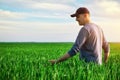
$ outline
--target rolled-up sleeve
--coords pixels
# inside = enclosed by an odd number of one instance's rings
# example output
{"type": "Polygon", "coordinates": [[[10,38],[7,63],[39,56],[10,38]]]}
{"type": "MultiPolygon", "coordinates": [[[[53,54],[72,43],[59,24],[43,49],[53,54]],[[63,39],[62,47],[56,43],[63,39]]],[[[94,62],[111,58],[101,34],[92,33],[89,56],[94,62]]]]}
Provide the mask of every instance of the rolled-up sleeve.
{"type": "Polygon", "coordinates": [[[89,35],[87,30],[83,27],[80,31],[73,46],[72,47],[68,52],[69,55],[72,56],[76,55],[76,53],[80,51],[80,49],[85,42],[89,35]]]}

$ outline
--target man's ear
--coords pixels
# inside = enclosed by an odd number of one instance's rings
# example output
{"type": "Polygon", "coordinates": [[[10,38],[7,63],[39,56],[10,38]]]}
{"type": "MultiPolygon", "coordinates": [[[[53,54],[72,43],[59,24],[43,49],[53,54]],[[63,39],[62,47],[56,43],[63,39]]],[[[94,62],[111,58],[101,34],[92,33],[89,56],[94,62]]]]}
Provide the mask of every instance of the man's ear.
{"type": "Polygon", "coordinates": [[[84,14],[84,17],[87,17],[87,14],[84,14]]]}

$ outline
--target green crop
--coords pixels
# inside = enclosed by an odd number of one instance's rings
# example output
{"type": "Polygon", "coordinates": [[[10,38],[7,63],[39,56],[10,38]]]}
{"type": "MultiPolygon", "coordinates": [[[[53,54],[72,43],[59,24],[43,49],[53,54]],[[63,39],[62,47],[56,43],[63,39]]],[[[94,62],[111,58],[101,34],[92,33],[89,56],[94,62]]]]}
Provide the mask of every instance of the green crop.
{"type": "Polygon", "coordinates": [[[79,58],[79,52],[77,55],[62,63],[51,65],[47,60],[56,59],[60,57],[65,53],[72,47],[73,43],[0,43],[0,80],[120,80],[120,43],[110,43],[110,51],[111,51],[109,59],[107,64],[104,64],[104,62],[101,66],[93,63],[85,63],[84,61],[80,61],[79,58]]]}

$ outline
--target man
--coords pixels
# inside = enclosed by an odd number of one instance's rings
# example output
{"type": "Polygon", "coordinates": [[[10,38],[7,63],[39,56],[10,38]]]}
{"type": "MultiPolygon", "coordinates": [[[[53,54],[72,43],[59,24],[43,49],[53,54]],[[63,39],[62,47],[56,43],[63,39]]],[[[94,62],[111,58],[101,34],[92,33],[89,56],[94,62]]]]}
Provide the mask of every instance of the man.
{"type": "Polygon", "coordinates": [[[80,52],[80,61],[81,59],[84,60],[86,62],[93,62],[101,65],[102,63],[102,47],[104,51],[104,62],[106,63],[108,58],[110,49],[109,50],[109,45],[104,36],[102,29],[97,25],[93,23],[91,23],[90,18],[90,13],[88,9],[84,7],[79,7],[81,8],[77,9],[76,13],[71,15],[71,17],[76,17],[76,21],[78,21],[79,25],[83,25],[83,26],[80,31],[74,44],[72,48],[62,57],[57,60],[49,60],[49,62],[51,62],[53,64],[58,63],[64,61],[73,56],[77,53],[80,52]]]}

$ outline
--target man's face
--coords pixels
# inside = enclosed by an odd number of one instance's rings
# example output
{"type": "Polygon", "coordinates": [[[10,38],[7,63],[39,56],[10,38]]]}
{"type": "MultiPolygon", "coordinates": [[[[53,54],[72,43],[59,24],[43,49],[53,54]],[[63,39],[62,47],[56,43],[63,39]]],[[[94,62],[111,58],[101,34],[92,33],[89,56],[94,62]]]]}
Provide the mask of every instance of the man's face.
{"type": "Polygon", "coordinates": [[[76,22],[77,20],[79,25],[84,25],[85,23],[84,19],[85,21],[85,15],[83,14],[78,14],[80,15],[76,16],[76,22]]]}

